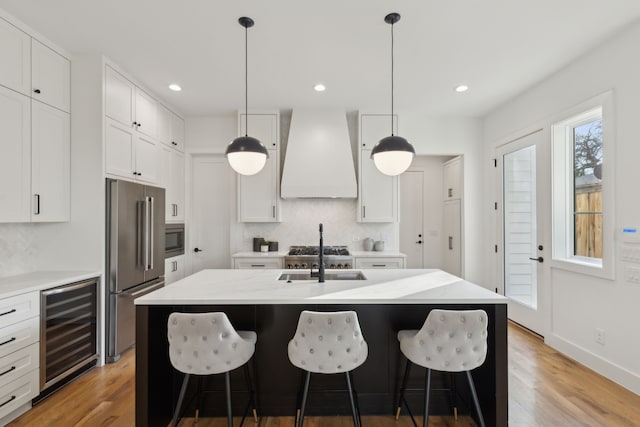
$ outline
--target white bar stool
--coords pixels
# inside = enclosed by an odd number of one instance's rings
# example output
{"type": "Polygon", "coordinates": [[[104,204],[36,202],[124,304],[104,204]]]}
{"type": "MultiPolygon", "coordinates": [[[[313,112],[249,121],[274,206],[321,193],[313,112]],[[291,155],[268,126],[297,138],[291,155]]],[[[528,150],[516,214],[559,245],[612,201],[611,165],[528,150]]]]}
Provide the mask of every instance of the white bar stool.
{"type": "Polygon", "coordinates": [[[431,369],[446,372],[466,372],[474,403],[481,427],[485,427],[484,421],[473,380],[470,371],[482,365],[486,359],[487,349],[487,332],[488,320],[487,313],[483,310],[448,310],[434,309],[429,314],[424,324],[420,330],[400,330],[397,335],[400,345],[400,349],[407,359],[405,371],[397,405],[396,421],[399,417],[402,402],[406,405],[414,425],[417,425],[404,396],[409,370],[412,363],[427,368],[425,382],[424,427],[428,426],[430,392],[431,384],[431,369]]]}
{"type": "Polygon", "coordinates": [[[303,311],[300,316],[296,332],[288,347],[288,355],[292,364],[306,372],[303,394],[299,418],[296,412],[297,427],[302,427],[303,424],[311,373],[324,374],[344,373],[346,380],[355,427],[361,426],[357,401],[357,395],[353,390],[350,372],[365,362],[368,354],[368,346],[362,335],[357,315],[354,311],[328,312],[303,311]]]}
{"type": "MultiPolygon", "coordinates": [[[[244,365],[247,384],[249,388],[250,398],[247,408],[252,406],[254,419],[257,423],[254,390],[247,363],[255,352],[255,344],[257,340],[257,334],[252,331],[236,331],[231,324],[225,313],[221,312],[213,313],[172,313],[168,319],[168,336],[170,360],[175,369],[185,374],[173,418],[172,426],[176,427],[190,375],[203,376],[224,373],[225,379],[226,399],[228,426],[233,427],[231,403],[230,371],[244,365]]],[[[241,424],[245,421],[246,409],[241,424]]],[[[195,415],[198,419],[198,408],[195,415]]]]}

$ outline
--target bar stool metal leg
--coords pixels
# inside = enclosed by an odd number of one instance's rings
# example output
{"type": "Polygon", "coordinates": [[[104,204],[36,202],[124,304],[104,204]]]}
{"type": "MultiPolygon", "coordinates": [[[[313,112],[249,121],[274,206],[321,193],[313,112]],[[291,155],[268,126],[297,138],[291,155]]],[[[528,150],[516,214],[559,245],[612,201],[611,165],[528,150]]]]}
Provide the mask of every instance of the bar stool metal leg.
{"type": "Polygon", "coordinates": [[[480,427],[485,427],[485,425],[480,405],[471,373],[470,371],[466,371],[466,372],[470,387],[474,403],[480,423],[480,427]]]}
{"type": "Polygon", "coordinates": [[[304,416],[306,405],[308,394],[309,384],[310,382],[311,372],[307,371],[306,375],[304,388],[301,407],[299,420],[298,421],[298,427],[302,427],[303,426],[304,416]]]}
{"type": "Polygon", "coordinates": [[[349,373],[350,372],[346,372],[345,374],[350,401],[352,412],[353,419],[355,427],[360,427],[359,418],[356,409],[354,394],[349,373]]]}
{"type": "Polygon", "coordinates": [[[425,383],[425,397],[424,414],[423,427],[428,427],[429,409],[429,405],[431,385],[431,369],[427,368],[426,372],[425,383]]]}
{"type": "Polygon", "coordinates": [[[250,371],[248,364],[245,364],[244,367],[245,378],[250,396],[250,401],[249,403],[252,409],[252,414],[255,422],[258,422],[257,414],[255,390],[250,371]]]}
{"type": "Polygon", "coordinates": [[[359,405],[357,389],[356,391],[355,387],[355,383],[353,379],[353,371],[349,371],[348,374],[350,378],[352,386],[353,386],[354,397],[356,410],[357,412],[359,425],[362,426],[361,414],[359,405]]]}
{"type": "Polygon", "coordinates": [[[225,372],[225,381],[226,397],[227,413],[228,423],[228,427],[233,427],[233,423],[231,395],[230,376],[229,371],[225,372]]]}
{"type": "Polygon", "coordinates": [[[405,372],[404,372],[402,384],[399,393],[396,409],[395,419],[398,420],[400,415],[401,410],[401,406],[404,399],[404,392],[406,388],[406,384],[408,380],[409,375],[411,366],[411,361],[408,359],[406,359],[405,372]]]}
{"type": "Polygon", "coordinates": [[[172,423],[172,427],[176,427],[177,425],[179,415],[181,406],[183,401],[187,386],[190,376],[190,374],[185,374],[185,375],[181,389],[179,395],[178,401],[175,409],[173,418],[172,423]]]}

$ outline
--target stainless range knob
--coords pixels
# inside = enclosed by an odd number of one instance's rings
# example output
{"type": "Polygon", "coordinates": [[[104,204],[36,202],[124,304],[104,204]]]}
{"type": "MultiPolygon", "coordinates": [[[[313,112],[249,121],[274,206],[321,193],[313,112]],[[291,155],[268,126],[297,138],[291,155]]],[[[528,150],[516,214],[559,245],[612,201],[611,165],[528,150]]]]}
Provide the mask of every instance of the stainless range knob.
{"type": "Polygon", "coordinates": [[[330,264],[330,268],[333,269],[337,268],[336,267],[336,264],[330,264]]]}
{"type": "Polygon", "coordinates": [[[291,264],[287,264],[287,269],[293,269],[293,265],[291,264]]]}
{"type": "Polygon", "coordinates": [[[301,268],[305,269],[307,268],[307,264],[306,263],[302,263],[301,266],[301,268]]]}
{"type": "Polygon", "coordinates": [[[300,268],[299,264],[295,264],[294,267],[295,269],[299,269],[300,268]]]}
{"type": "Polygon", "coordinates": [[[345,267],[345,269],[350,269],[352,268],[351,264],[348,263],[344,265],[345,267]]]}
{"type": "Polygon", "coordinates": [[[316,263],[313,263],[312,266],[313,269],[318,269],[319,267],[320,266],[316,263]]]}

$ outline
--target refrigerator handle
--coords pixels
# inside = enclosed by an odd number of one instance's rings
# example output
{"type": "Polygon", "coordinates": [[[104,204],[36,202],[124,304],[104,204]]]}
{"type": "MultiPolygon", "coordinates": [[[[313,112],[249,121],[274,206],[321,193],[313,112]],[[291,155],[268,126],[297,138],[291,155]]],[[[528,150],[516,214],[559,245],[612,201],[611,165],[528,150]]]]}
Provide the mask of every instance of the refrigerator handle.
{"type": "Polygon", "coordinates": [[[149,250],[149,260],[150,258],[149,268],[151,271],[154,267],[154,252],[155,250],[154,231],[155,226],[154,225],[154,197],[149,197],[149,211],[150,215],[149,220],[149,237],[150,241],[149,250]]]}
{"type": "Polygon", "coordinates": [[[145,201],[138,201],[137,204],[137,231],[136,229],[138,248],[138,257],[136,265],[141,265],[146,269],[145,262],[145,255],[146,251],[145,242],[145,226],[146,228],[145,219],[145,201]]]}
{"type": "Polygon", "coordinates": [[[149,220],[150,216],[149,207],[149,198],[145,197],[144,201],[143,228],[144,238],[143,236],[144,243],[144,247],[143,251],[144,257],[144,271],[149,271],[149,249],[150,245],[149,234],[149,220]]]}

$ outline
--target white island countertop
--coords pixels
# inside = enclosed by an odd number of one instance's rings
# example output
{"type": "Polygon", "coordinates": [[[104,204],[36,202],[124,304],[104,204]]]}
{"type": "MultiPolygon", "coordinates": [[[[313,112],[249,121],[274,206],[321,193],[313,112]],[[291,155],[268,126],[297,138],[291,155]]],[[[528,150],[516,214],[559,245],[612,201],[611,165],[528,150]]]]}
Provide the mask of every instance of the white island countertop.
{"type": "MultiPolygon", "coordinates": [[[[396,269],[362,269],[367,280],[327,280],[324,284],[315,281],[295,280],[289,283],[285,280],[278,280],[278,276],[283,272],[291,273],[293,270],[236,270],[214,269],[204,270],[136,299],[135,305],[160,305],[285,304],[464,304],[506,304],[506,298],[493,292],[440,270],[396,269]]],[[[343,272],[348,270],[327,270],[327,272],[343,272]]]]}
{"type": "Polygon", "coordinates": [[[39,291],[88,279],[101,276],[101,273],[96,271],[36,271],[25,274],[2,278],[0,280],[0,297],[5,298],[34,291],[39,291]]]}

